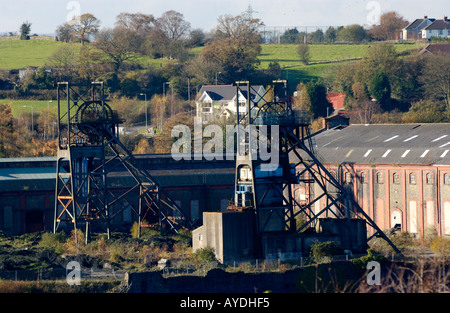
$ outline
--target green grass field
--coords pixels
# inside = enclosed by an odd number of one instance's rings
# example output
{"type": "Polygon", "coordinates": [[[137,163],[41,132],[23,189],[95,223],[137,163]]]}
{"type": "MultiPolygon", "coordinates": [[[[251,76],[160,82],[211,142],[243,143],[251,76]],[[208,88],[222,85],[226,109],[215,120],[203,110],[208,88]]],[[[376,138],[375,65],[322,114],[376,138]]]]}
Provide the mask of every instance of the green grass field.
{"type": "Polygon", "coordinates": [[[43,66],[51,55],[66,43],[44,40],[2,40],[0,43],[0,68],[13,69],[18,69],[25,68],[29,66],[43,66]]]}
{"type": "Polygon", "coordinates": [[[42,100],[20,100],[0,99],[0,103],[7,104],[11,106],[13,113],[13,117],[18,118],[22,112],[27,112],[36,114],[40,112],[48,109],[52,112],[57,113],[57,100],[40,101],[42,100]]]}

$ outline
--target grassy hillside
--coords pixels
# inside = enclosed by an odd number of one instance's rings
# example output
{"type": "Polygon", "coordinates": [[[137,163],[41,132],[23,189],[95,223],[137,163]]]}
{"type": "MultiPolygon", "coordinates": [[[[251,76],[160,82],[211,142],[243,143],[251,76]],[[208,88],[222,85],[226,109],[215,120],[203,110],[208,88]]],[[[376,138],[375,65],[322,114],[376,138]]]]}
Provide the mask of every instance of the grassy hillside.
{"type": "MultiPolygon", "coordinates": [[[[290,84],[289,89],[293,90],[299,82],[326,76],[338,66],[345,63],[350,62],[349,60],[362,58],[371,44],[351,45],[351,44],[309,45],[310,61],[310,65],[302,65],[296,51],[298,45],[262,45],[261,61],[260,68],[267,68],[270,62],[276,61],[284,68],[281,79],[288,79],[290,84]]],[[[424,45],[420,44],[396,44],[395,47],[399,53],[404,51],[411,50],[419,51],[424,45]]]]}
{"type": "Polygon", "coordinates": [[[0,40],[0,68],[13,69],[18,69],[30,66],[42,66],[53,53],[65,43],[46,40],[0,40]]]}

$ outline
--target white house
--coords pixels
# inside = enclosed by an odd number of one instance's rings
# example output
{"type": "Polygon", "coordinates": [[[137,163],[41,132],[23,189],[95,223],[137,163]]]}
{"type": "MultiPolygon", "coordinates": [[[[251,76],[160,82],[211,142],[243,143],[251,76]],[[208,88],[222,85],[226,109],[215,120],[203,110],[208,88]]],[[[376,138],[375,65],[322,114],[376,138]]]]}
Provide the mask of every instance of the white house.
{"type": "MultiPolygon", "coordinates": [[[[225,121],[229,118],[235,116],[239,109],[239,114],[247,114],[247,109],[246,105],[247,99],[247,91],[240,89],[238,90],[236,86],[230,85],[205,85],[200,89],[199,94],[196,100],[196,107],[197,117],[202,118],[203,122],[207,123],[220,120],[225,121]],[[239,103],[239,108],[237,107],[237,103],[239,103]]],[[[252,86],[250,92],[250,99],[254,102],[259,102],[265,94],[265,88],[262,86],[252,86]]]]}
{"type": "Polygon", "coordinates": [[[446,15],[442,20],[436,20],[429,25],[422,29],[422,39],[429,39],[433,37],[445,38],[450,37],[450,21],[447,17],[446,15]]]}
{"type": "Polygon", "coordinates": [[[436,19],[434,18],[429,18],[426,14],[423,18],[415,20],[404,28],[402,29],[402,33],[401,33],[403,41],[404,40],[414,40],[421,39],[422,37],[422,29],[428,26],[433,23],[436,19]]]}

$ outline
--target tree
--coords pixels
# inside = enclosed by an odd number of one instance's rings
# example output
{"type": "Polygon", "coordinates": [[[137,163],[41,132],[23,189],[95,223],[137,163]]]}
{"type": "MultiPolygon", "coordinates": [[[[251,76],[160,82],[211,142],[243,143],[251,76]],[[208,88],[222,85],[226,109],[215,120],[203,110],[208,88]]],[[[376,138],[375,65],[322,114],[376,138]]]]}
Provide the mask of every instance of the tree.
{"type": "Polygon", "coordinates": [[[205,46],[202,52],[203,57],[209,62],[217,63],[223,70],[221,76],[224,80],[231,81],[245,78],[252,74],[259,64],[258,56],[261,52],[261,38],[258,32],[258,28],[264,24],[258,19],[254,19],[247,15],[233,17],[227,15],[219,17],[217,30],[213,41],[205,46]]]}
{"type": "Polygon", "coordinates": [[[152,153],[152,147],[151,147],[149,142],[148,139],[144,138],[143,137],[135,147],[133,153],[134,154],[148,154],[152,153]]]}
{"type": "Polygon", "coordinates": [[[75,37],[84,45],[84,43],[89,41],[92,35],[96,34],[99,30],[100,24],[101,22],[94,15],[89,13],[86,13],[82,15],[74,18],[75,23],[71,21],[73,25],[75,37]]]}
{"type": "Polygon", "coordinates": [[[148,35],[155,30],[155,22],[156,20],[154,16],[150,14],[134,13],[121,13],[117,16],[115,26],[119,28],[127,30],[129,34],[133,34],[131,39],[137,42],[133,44],[136,50],[135,53],[144,54],[147,52],[147,43],[148,35]]]}
{"type": "Polygon", "coordinates": [[[334,43],[336,41],[337,37],[337,30],[333,27],[329,27],[326,31],[324,37],[325,42],[330,43],[334,43]]]}
{"type": "Polygon", "coordinates": [[[297,48],[297,53],[299,57],[301,62],[305,65],[306,65],[309,63],[310,57],[309,50],[309,46],[306,44],[300,43],[297,48]]]}
{"type": "Polygon", "coordinates": [[[351,110],[354,114],[353,113],[351,117],[353,123],[364,124],[370,124],[376,113],[380,113],[380,104],[377,102],[371,101],[367,88],[363,83],[357,82],[352,85],[352,92],[353,96],[347,96],[347,108],[351,110]]]}
{"type": "Polygon", "coordinates": [[[0,157],[4,158],[11,157],[15,157],[22,156],[23,152],[27,151],[27,146],[24,141],[24,136],[20,135],[14,122],[11,106],[7,104],[0,103],[0,157]]]}
{"type": "Polygon", "coordinates": [[[372,37],[377,40],[394,40],[398,38],[400,32],[403,28],[409,24],[404,18],[394,11],[390,11],[385,13],[380,16],[380,25],[374,25],[369,32],[372,37]]]}
{"type": "Polygon", "coordinates": [[[446,55],[441,55],[438,54],[426,56],[425,63],[422,76],[420,77],[420,81],[423,85],[425,96],[432,99],[444,102],[448,110],[450,110],[450,58],[446,55]]]}
{"type": "Polygon", "coordinates": [[[113,65],[113,74],[118,75],[122,65],[125,61],[135,59],[136,55],[132,53],[137,50],[138,40],[135,39],[136,33],[123,28],[117,27],[113,29],[105,29],[97,33],[95,42],[94,46],[102,51],[107,59],[111,61],[113,65]]]}
{"type": "Polygon", "coordinates": [[[402,121],[406,123],[437,123],[448,122],[450,118],[449,112],[446,109],[444,102],[439,102],[431,100],[422,100],[412,104],[411,108],[402,117],[402,121]]]}
{"type": "Polygon", "coordinates": [[[296,27],[292,29],[289,29],[284,32],[283,35],[280,36],[280,43],[283,44],[291,44],[298,43],[299,41],[299,32],[296,27]]]}
{"type": "Polygon", "coordinates": [[[20,28],[20,40],[30,40],[29,35],[31,31],[31,26],[32,24],[27,21],[23,23],[22,24],[20,28]]]}
{"type": "Polygon", "coordinates": [[[326,88],[322,83],[318,82],[310,81],[305,85],[307,94],[308,94],[311,105],[311,112],[314,118],[323,117],[327,116],[329,111],[332,107],[331,103],[329,103],[326,97],[326,92],[327,94],[326,88]]]}
{"type": "Polygon", "coordinates": [[[378,71],[373,78],[370,84],[370,94],[374,97],[376,101],[380,103],[382,109],[386,111],[390,109],[389,105],[391,97],[391,88],[388,77],[384,72],[378,71]]]}
{"type": "Polygon", "coordinates": [[[359,43],[367,39],[367,34],[363,27],[357,24],[353,24],[341,29],[338,34],[338,37],[340,41],[359,43]]]}
{"type": "Polygon", "coordinates": [[[153,34],[153,38],[155,38],[159,40],[163,54],[171,58],[175,57],[180,58],[185,51],[186,46],[188,37],[190,32],[190,23],[184,20],[184,16],[180,13],[173,10],[171,10],[164,13],[161,17],[156,20],[155,24],[157,32],[153,34]]]}
{"type": "Polygon", "coordinates": [[[58,39],[59,40],[67,43],[75,40],[75,29],[72,23],[65,23],[59,26],[58,26],[55,32],[58,39]]]}
{"type": "Polygon", "coordinates": [[[77,68],[77,60],[79,52],[79,47],[72,45],[63,45],[49,57],[48,61],[50,66],[54,69],[55,75],[59,81],[70,81],[74,78],[77,68]]]}

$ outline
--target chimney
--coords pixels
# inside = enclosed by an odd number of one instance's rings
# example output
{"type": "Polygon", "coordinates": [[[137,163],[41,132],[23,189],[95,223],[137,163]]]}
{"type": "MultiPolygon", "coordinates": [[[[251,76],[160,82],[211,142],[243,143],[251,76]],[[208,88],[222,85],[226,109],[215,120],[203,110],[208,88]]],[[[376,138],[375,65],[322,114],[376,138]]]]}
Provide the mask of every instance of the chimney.
{"type": "Polygon", "coordinates": [[[443,19],[446,23],[448,21],[448,17],[446,16],[445,15],[443,19]]]}
{"type": "Polygon", "coordinates": [[[424,15],[424,19],[427,19],[429,17],[426,15],[424,15]]]}

